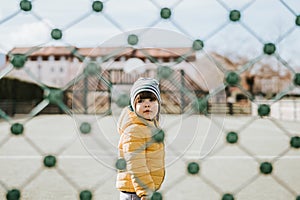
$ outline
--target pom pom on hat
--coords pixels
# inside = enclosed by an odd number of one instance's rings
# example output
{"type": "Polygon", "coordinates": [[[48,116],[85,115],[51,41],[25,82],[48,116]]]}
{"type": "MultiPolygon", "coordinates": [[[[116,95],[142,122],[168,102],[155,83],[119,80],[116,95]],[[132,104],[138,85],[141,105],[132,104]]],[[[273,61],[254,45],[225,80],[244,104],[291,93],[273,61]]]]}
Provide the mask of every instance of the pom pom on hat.
{"type": "Polygon", "coordinates": [[[157,80],[152,78],[145,78],[141,77],[143,78],[139,78],[133,85],[130,92],[131,105],[134,110],[134,101],[137,95],[141,92],[146,92],[144,91],[152,92],[156,97],[159,103],[161,102],[159,87],[159,84],[157,80]]]}

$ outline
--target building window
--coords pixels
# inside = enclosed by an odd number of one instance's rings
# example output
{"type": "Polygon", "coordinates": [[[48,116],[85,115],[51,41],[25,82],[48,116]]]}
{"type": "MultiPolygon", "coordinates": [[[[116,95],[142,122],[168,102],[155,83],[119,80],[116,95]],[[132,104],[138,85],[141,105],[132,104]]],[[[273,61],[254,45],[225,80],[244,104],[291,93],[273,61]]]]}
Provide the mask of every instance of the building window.
{"type": "Polygon", "coordinates": [[[39,57],[38,55],[37,60],[40,64],[41,63],[43,59],[40,55],[39,57]]]}
{"type": "Polygon", "coordinates": [[[49,62],[50,61],[54,61],[54,55],[53,57],[52,55],[48,57],[49,62]]]}
{"type": "Polygon", "coordinates": [[[37,57],[36,56],[32,56],[28,58],[32,61],[36,61],[37,59],[37,57]]]}

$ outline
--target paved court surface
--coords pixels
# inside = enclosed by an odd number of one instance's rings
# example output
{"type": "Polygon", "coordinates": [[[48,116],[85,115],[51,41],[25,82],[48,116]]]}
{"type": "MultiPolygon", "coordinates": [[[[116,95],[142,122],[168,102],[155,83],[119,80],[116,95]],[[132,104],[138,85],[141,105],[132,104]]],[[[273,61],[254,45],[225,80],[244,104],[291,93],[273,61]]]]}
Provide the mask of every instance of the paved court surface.
{"type": "MultiPolygon", "coordinates": [[[[292,136],[300,134],[300,127],[299,122],[281,121],[248,117],[217,117],[207,118],[203,116],[185,116],[167,115],[162,117],[161,125],[166,135],[166,176],[165,181],[160,191],[163,195],[163,199],[171,200],[200,199],[208,200],[221,199],[225,193],[230,193],[237,199],[285,200],[294,199],[300,194],[300,149],[290,148],[290,140],[292,136]],[[272,173],[267,175],[260,173],[260,165],[263,161],[271,163],[273,168],[272,173]],[[198,174],[192,175],[187,172],[187,167],[190,162],[199,162],[200,170],[198,174]],[[238,133],[238,142],[234,144],[227,143],[225,138],[229,131],[238,133]]],[[[6,191],[14,188],[21,189],[21,199],[40,200],[79,199],[79,193],[84,190],[89,190],[93,192],[93,199],[105,200],[118,199],[119,194],[115,187],[116,172],[115,163],[117,158],[116,149],[119,137],[116,131],[116,123],[117,117],[86,116],[48,115],[39,115],[24,124],[24,134],[17,136],[10,134],[10,125],[4,121],[0,121],[0,199],[5,199],[6,191]],[[46,168],[43,163],[44,157],[52,154],[56,159],[56,165],[52,168],[46,168]],[[88,135],[80,133],[79,128],[84,121],[91,125],[91,131],[88,135]]],[[[16,122],[24,122],[23,118],[18,118],[16,122]]]]}

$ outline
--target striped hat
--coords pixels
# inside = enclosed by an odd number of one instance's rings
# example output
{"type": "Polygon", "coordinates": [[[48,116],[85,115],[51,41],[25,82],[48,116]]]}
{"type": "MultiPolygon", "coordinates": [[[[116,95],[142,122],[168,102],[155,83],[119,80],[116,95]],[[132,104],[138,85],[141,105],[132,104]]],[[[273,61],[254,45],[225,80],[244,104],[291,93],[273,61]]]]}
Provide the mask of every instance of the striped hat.
{"type": "Polygon", "coordinates": [[[138,79],[133,85],[130,92],[131,105],[134,110],[134,101],[137,95],[141,92],[146,92],[144,91],[152,92],[156,97],[159,103],[161,102],[159,87],[159,84],[157,80],[152,78],[144,78],[142,77],[138,79]]]}

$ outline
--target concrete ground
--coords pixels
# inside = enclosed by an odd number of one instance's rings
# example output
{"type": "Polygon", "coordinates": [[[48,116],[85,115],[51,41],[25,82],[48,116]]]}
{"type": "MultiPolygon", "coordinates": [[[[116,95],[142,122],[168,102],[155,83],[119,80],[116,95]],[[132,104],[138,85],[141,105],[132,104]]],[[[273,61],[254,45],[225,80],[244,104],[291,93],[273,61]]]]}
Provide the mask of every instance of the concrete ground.
{"type": "MultiPolygon", "coordinates": [[[[283,121],[242,116],[230,117],[213,116],[209,118],[196,115],[191,116],[163,115],[161,121],[161,125],[166,135],[166,175],[165,180],[160,191],[164,199],[171,200],[199,199],[208,200],[221,199],[224,194],[229,193],[233,195],[234,199],[245,200],[249,199],[264,200],[270,199],[283,200],[295,199],[300,193],[300,149],[291,148],[290,139],[296,135],[300,136],[300,128],[299,121],[283,121]],[[187,167],[190,162],[197,162],[200,167],[199,173],[195,175],[188,174],[187,167]],[[273,171],[267,175],[260,173],[260,164],[266,162],[272,163],[273,171]],[[226,143],[226,134],[232,131],[238,134],[238,142],[233,144],[226,143]]],[[[15,188],[21,190],[21,199],[32,200],[70,200],[79,199],[79,193],[84,190],[90,190],[93,194],[93,199],[106,200],[118,199],[119,192],[115,188],[116,172],[115,165],[117,158],[117,147],[119,136],[116,131],[117,114],[107,117],[91,115],[87,116],[81,115],[72,116],[64,115],[40,115],[28,121],[22,117],[14,120],[24,124],[24,131],[22,135],[15,136],[10,133],[10,124],[4,120],[0,121],[0,199],[5,199],[7,191],[15,188]],[[49,155],[53,155],[57,160],[54,168],[46,168],[43,163],[44,158],[49,155]],[[79,130],[83,122],[88,122],[91,126],[90,134],[82,134],[79,130]]]]}

